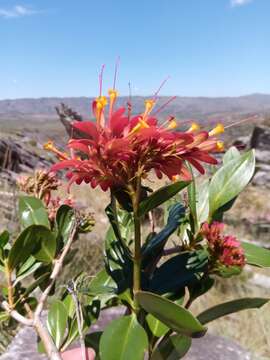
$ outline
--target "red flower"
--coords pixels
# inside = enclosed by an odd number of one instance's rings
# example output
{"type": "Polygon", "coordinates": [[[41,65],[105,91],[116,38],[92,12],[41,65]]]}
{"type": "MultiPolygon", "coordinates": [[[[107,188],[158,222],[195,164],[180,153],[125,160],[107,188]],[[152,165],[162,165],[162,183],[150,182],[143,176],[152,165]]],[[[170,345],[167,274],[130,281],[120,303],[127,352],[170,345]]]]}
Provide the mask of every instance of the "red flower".
{"type": "Polygon", "coordinates": [[[243,267],[245,264],[245,258],[244,251],[239,241],[233,236],[228,235],[224,236],[222,234],[224,227],[224,223],[214,222],[212,224],[204,223],[202,227],[201,232],[205,237],[208,241],[210,251],[215,258],[222,264],[226,266],[236,266],[243,267]]]}
{"type": "Polygon", "coordinates": [[[220,150],[220,142],[210,137],[209,133],[192,128],[185,132],[175,131],[177,125],[174,119],[170,118],[165,124],[159,125],[157,119],[149,116],[155,104],[155,100],[145,100],[145,111],[141,114],[131,118],[129,110],[127,115],[125,108],[120,108],[114,111],[114,107],[117,94],[115,90],[109,90],[110,99],[108,119],[106,123],[104,109],[107,104],[107,99],[103,96],[98,97],[93,103],[93,112],[96,118],[96,123],[89,121],[73,123],[73,127],[85,135],[79,139],[71,139],[68,143],[72,156],[68,157],[57,150],[51,145],[50,150],[56,152],[61,161],[53,166],[52,171],[68,169],[67,176],[71,183],[75,182],[79,184],[83,181],[90,184],[93,188],[99,185],[105,192],[108,188],[125,187],[132,182],[138,176],[145,177],[153,169],[159,179],[163,174],[172,180],[177,176],[186,180],[190,180],[191,176],[185,164],[187,162],[194,166],[199,172],[204,173],[203,163],[216,164],[217,160],[208,154],[220,150]]]}

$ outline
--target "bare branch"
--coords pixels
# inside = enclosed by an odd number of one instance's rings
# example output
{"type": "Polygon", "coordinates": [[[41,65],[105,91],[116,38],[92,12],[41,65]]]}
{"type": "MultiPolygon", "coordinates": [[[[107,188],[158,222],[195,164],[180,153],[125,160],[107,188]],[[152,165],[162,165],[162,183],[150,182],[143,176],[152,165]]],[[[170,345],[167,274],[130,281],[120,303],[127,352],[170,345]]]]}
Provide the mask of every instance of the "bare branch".
{"type": "Polygon", "coordinates": [[[29,319],[28,319],[20,314],[15,310],[11,309],[8,303],[9,302],[3,301],[0,305],[2,308],[4,310],[13,318],[20,323],[26,326],[32,326],[34,325],[33,320],[29,319]]]}
{"type": "Polygon", "coordinates": [[[50,282],[49,284],[42,294],[38,302],[37,308],[36,308],[34,316],[35,318],[39,316],[43,310],[45,303],[54,284],[62,268],[65,257],[70,249],[71,246],[76,234],[77,229],[77,225],[75,220],[69,237],[67,242],[59,258],[55,261],[53,270],[50,277],[50,282]]]}

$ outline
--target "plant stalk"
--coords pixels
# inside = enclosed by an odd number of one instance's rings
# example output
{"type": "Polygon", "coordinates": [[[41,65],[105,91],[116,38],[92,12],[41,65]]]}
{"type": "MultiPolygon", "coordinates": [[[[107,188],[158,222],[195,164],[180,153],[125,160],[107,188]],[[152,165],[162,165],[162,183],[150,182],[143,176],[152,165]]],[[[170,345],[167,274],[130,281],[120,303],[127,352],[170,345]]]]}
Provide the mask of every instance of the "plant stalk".
{"type": "MultiPolygon", "coordinates": [[[[138,214],[141,190],[141,179],[137,178],[136,190],[132,194],[131,198],[132,198],[133,211],[134,221],[134,246],[133,269],[133,291],[134,297],[141,288],[141,220],[138,214]]],[[[134,301],[135,311],[137,315],[139,311],[139,305],[135,297],[134,301]]]]}
{"type": "Polygon", "coordinates": [[[12,278],[12,274],[8,266],[7,261],[5,261],[5,266],[4,264],[5,270],[6,279],[7,283],[8,295],[8,300],[9,306],[10,308],[14,308],[14,303],[13,294],[14,290],[13,289],[12,278]]]}

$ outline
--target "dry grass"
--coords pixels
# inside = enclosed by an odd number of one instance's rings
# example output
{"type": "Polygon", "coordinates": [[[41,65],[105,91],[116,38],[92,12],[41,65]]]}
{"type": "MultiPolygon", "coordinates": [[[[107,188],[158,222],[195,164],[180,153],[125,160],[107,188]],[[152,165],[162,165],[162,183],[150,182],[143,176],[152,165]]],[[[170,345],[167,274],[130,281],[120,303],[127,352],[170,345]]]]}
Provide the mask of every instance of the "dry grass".
{"type": "MultiPolygon", "coordinates": [[[[224,317],[209,324],[209,332],[230,338],[231,338],[253,353],[266,359],[270,359],[270,340],[269,336],[270,330],[270,304],[265,304],[262,309],[246,310],[242,311],[235,314],[224,317]]],[[[202,311],[210,307],[226,301],[244,297],[268,297],[269,295],[265,289],[250,285],[242,276],[242,279],[233,278],[233,279],[218,281],[216,285],[207,295],[202,297],[195,301],[191,308],[192,312],[198,314],[202,311]]]]}

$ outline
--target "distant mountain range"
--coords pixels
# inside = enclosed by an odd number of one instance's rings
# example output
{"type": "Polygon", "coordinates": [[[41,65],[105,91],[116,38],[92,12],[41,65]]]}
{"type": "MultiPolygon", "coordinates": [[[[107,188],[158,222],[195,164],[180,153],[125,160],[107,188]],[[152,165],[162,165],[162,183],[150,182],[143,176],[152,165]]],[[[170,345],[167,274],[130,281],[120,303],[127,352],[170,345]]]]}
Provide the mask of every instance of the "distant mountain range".
{"type": "MultiPolygon", "coordinates": [[[[251,94],[251,95],[236,97],[222,97],[218,98],[198,97],[178,97],[172,102],[160,113],[162,117],[169,115],[174,115],[180,118],[192,118],[197,119],[217,117],[226,117],[234,115],[257,114],[264,114],[270,112],[270,95],[266,94],[251,94]]],[[[87,118],[91,118],[91,103],[94,98],[80,97],[72,97],[68,98],[46,98],[30,99],[0,100],[0,118],[17,119],[29,117],[38,119],[47,118],[53,118],[56,116],[55,107],[61,103],[64,103],[87,118]]],[[[144,107],[144,97],[138,96],[132,97],[133,112],[138,113],[142,111],[144,107]]],[[[170,97],[160,97],[156,109],[167,101],[170,97]]],[[[128,97],[120,97],[118,101],[118,105],[126,105],[128,97]]]]}

